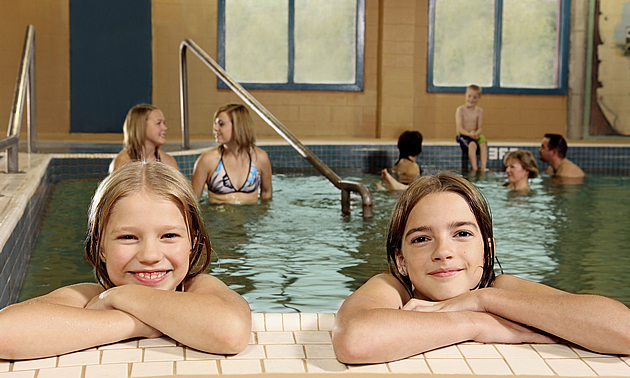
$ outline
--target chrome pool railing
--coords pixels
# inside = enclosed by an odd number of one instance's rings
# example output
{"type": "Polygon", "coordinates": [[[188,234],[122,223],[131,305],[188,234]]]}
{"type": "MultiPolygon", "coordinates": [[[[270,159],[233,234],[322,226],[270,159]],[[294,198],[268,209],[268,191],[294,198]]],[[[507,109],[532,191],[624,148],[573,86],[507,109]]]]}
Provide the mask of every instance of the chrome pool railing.
{"type": "Polygon", "coordinates": [[[26,31],[25,40],[16,82],[6,138],[0,140],[0,150],[7,150],[7,173],[18,173],[18,151],[19,137],[23,112],[24,101],[26,96],[27,111],[28,145],[28,153],[36,152],[36,98],[35,93],[36,89],[35,70],[35,29],[33,25],[28,25],[26,31]]]}
{"type": "Polygon", "coordinates": [[[186,52],[188,48],[227,85],[235,93],[283,138],[304,158],[336,187],[341,190],[342,214],[350,214],[350,192],[356,192],[362,197],[362,214],[365,219],[373,216],[372,209],[373,205],[372,196],[368,188],[361,183],[342,179],[305,146],[274,116],[237,82],[230,77],[212,58],[191,39],[186,39],[180,43],[180,103],[183,149],[190,149],[188,121],[188,92],[186,52]]]}

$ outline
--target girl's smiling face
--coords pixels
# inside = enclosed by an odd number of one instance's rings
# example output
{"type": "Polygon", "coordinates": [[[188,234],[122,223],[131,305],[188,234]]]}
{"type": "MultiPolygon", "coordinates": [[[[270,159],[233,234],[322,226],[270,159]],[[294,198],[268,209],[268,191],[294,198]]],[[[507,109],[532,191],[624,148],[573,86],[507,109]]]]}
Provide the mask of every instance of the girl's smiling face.
{"type": "Polygon", "coordinates": [[[160,110],[155,109],[150,112],[146,122],[145,135],[146,142],[151,143],[154,147],[163,145],[166,141],[166,133],[167,129],[164,116],[160,110]]]}
{"type": "Polygon", "coordinates": [[[112,208],[103,234],[102,257],[106,264],[109,277],[114,285],[137,284],[165,290],[175,290],[188,273],[191,243],[184,215],[174,203],[145,190],[120,198],[112,208]]]}
{"type": "Polygon", "coordinates": [[[438,301],[449,299],[467,292],[476,287],[482,277],[484,253],[483,238],[474,215],[465,199],[454,192],[443,192],[426,195],[413,208],[406,223],[400,251],[396,250],[396,261],[399,272],[403,275],[408,275],[414,286],[414,294],[417,298],[438,301]]]}

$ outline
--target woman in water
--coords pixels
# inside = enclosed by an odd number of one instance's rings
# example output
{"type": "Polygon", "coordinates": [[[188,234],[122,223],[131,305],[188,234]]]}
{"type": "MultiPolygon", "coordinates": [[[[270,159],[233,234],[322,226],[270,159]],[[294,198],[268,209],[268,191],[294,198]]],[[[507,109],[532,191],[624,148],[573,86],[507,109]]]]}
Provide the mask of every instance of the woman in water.
{"type": "Polygon", "coordinates": [[[123,126],[124,140],[124,148],[114,159],[110,165],[109,169],[110,173],[128,163],[134,161],[159,161],[178,169],[178,165],[173,157],[159,149],[166,141],[165,137],[167,129],[163,113],[157,108],[148,104],[141,104],[135,106],[130,109],[127,115],[123,126]]]}
{"type": "Polygon", "coordinates": [[[452,173],[441,173],[436,176],[423,176],[410,185],[401,195],[392,213],[387,236],[387,257],[391,273],[375,275],[345,300],[337,314],[333,334],[333,345],[337,358],[344,363],[378,363],[397,360],[438,348],[466,341],[489,343],[554,343],[562,339],[599,353],[630,354],[630,310],[619,301],[596,295],[578,295],[505,274],[495,277],[494,269],[495,243],[493,236],[491,214],[485,199],[476,187],[463,178],[452,173]]]}
{"type": "Polygon", "coordinates": [[[231,203],[240,204],[257,202],[259,197],[263,200],[268,200],[272,198],[272,168],[267,154],[261,149],[255,146],[255,137],[253,127],[253,121],[246,107],[240,104],[229,104],[221,107],[215,112],[213,130],[216,142],[220,145],[201,154],[195,163],[193,171],[192,184],[195,193],[199,199],[206,184],[210,203],[231,203]]]}
{"type": "Polygon", "coordinates": [[[506,170],[507,177],[509,182],[506,186],[509,189],[517,191],[529,191],[529,179],[534,178],[538,176],[538,167],[535,159],[529,151],[521,150],[514,150],[506,154],[503,160],[506,170]]]}
{"type": "Polygon", "coordinates": [[[0,311],[0,360],[31,359],[57,355],[138,337],[153,338],[165,335],[192,348],[215,354],[235,354],[246,348],[251,332],[251,314],[247,302],[218,279],[206,273],[212,249],[196,199],[189,182],[179,171],[164,164],[153,162],[132,162],[113,172],[98,186],[88,211],[88,233],[85,244],[86,259],[94,269],[98,283],[83,283],[60,288],[48,294],[6,307],[0,311]]]}

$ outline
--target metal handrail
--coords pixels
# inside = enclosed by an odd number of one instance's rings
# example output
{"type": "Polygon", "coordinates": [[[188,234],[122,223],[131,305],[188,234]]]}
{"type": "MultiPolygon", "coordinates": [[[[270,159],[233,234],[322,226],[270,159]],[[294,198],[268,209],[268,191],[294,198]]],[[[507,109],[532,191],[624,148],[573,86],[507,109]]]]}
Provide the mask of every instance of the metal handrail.
{"type": "Polygon", "coordinates": [[[342,198],[342,213],[346,214],[350,213],[350,192],[354,191],[360,194],[362,201],[364,218],[372,217],[372,197],[368,188],[361,183],[342,179],[308,149],[277,119],[237,82],[230,77],[212,58],[191,39],[186,39],[180,43],[180,105],[182,126],[183,148],[190,149],[188,122],[188,98],[186,49],[190,48],[195,55],[207,66],[266,122],[281,136],[304,158],[334,185],[341,190],[342,198]]]}
{"type": "Polygon", "coordinates": [[[28,153],[36,152],[36,131],[35,68],[35,29],[33,25],[28,25],[26,31],[24,46],[15,87],[7,134],[6,138],[0,140],[0,150],[7,149],[7,173],[18,173],[18,151],[19,137],[23,112],[24,100],[26,96],[27,110],[28,146],[28,153]]]}

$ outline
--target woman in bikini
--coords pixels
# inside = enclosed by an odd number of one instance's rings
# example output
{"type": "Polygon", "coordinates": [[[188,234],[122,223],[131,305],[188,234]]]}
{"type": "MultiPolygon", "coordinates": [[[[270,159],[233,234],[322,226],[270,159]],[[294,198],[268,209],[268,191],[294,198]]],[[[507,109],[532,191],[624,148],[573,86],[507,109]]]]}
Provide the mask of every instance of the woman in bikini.
{"type": "Polygon", "coordinates": [[[201,197],[205,185],[207,184],[209,203],[230,203],[237,204],[256,203],[259,197],[263,200],[269,200],[272,196],[272,168],[267,154],[261,149],[255,146],[255,136],[253,128],[253,121],[246,107],[240,104],[229,104],[221,107],[214,114],[213,131],[216,141],[219,145],[201,154],[194,166],[192,181],[192,185],[197,197],[201,197]]]}

